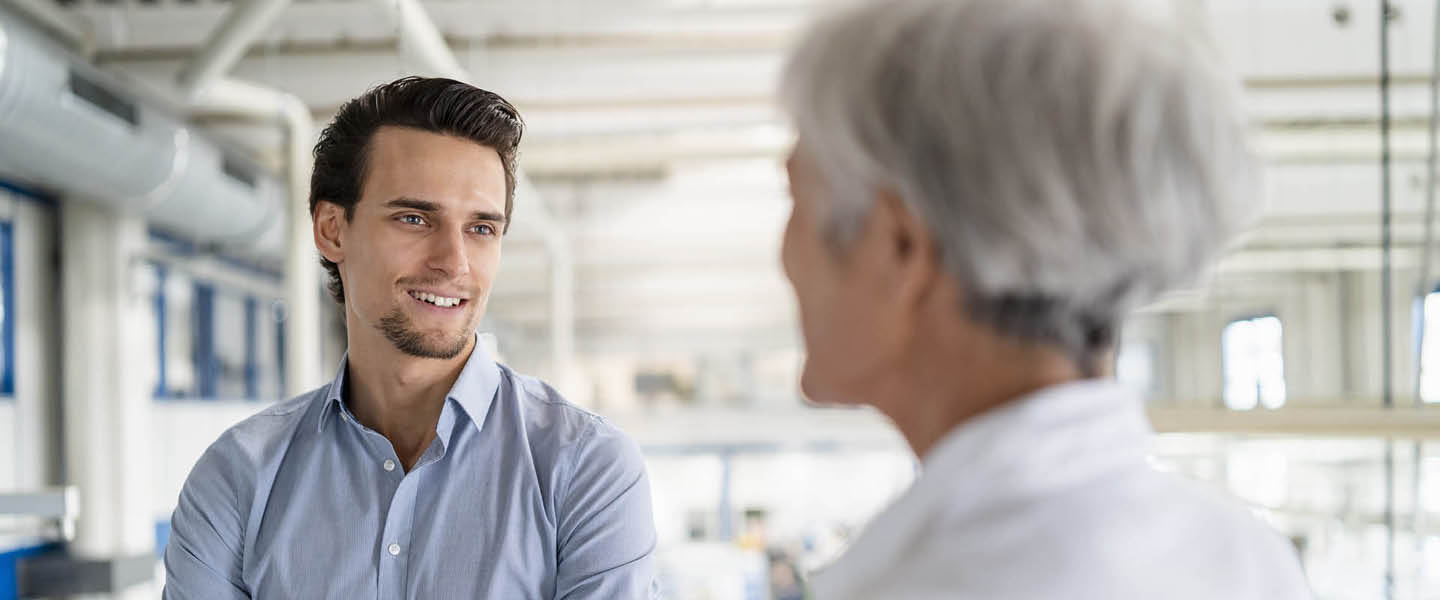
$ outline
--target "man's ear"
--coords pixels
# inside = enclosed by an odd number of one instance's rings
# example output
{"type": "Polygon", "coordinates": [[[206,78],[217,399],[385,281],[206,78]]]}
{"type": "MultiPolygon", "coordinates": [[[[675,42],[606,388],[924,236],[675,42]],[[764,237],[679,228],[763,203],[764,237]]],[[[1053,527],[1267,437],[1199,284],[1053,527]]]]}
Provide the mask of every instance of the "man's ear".
{"type": "Polygon", "coordinates": [[[323,257],[331,262],[338,264],[343,263],[344,255],[342,240],[342,232],[347,223],[344,208],[339,205],[329,201],[322,200],[317,203],[312,220],[314,242],[318,251],[323,257]]]}

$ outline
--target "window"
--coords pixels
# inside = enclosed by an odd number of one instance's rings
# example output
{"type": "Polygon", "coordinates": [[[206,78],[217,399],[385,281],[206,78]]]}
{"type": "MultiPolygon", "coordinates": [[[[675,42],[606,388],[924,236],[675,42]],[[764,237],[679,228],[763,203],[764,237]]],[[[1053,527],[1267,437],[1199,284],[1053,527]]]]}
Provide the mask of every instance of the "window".
{"type": "Polygon", "coordinates": [[[1280,408],[1286,401],[1286,390],[1284,378],[1282,332],[1281,320],[1274,316],[1262,316],[1234,321],[1226,326],[1222,334],[1222,355],[1224,378],[1224,404],[1232,410],[1249,410],[1261,406],[1270,409],[1280,408]]]}
{"type": "Polygon", "coordinates": [[[246,396],[263,399],[280,399],[284,397],[284,392],[282,375],[283,355],[282,341],[283,337],[282,303],[278,300],[253,297],[249,299],[247,314],[251,315],[254,324],[249,331],[253,338],[251,347],[250,374],[250,391],[246,396]]]}
{"type": "Polygon", "coordinates": [[[1420,369],[1420,396],[1422,401],[1426,403],[1440,402],[1440,289],[1426,295],[1423,302],[1424,334],[1421,344],[1420,369]]]}
{"type": "Polygon", "coordinates": [[[249,376],[252,338],[249,331],[253,324],[247,313],[247,297],[222,289],[212,289],[209,293],[211,298],[212,314],[210,326],[210,366],[206,373],[213,379],[206,382],[211,392],[206,396],[228,399],[251,397],[252,387],[249,376]]]}
{"type": "Polygon", "coordinates": [[[154,376],[154,396],[158,399],[226,399],[273,400],[283,396],[283,357],[280,353],[283,342],[279,327],[278,300],[216,285],[159,263],[151,263],[146,281],[151,295],[151,312],[155,327],[157,366],[154,376]]]}
{"type": "Polygon", "coordinates": [[[153,285],[152,312],[156,328],[156,343],[157,369],[155,375],[155,398],[184,398],[196,396],[198,391],[195,387],[195,364],[193,360],[194,332],[193,314],[194,284],[187,274],[169,269],[163,265],[152,263],[151,268],[153,285]]]}
{"type": "Polygon", "coordinates": [[[0,222],[0,396],[14,396],[14,344],[15,336],[14,267],[12,237],[12,225],[8,222],[0,222]]]}

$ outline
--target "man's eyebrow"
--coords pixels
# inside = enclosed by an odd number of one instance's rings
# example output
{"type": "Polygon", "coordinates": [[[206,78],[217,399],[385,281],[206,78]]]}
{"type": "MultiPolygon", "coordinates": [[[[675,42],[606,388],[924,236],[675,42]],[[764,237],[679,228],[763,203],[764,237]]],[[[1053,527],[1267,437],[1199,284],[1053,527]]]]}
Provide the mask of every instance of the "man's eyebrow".
{"type": "MultiPolygon", "coordinates": [[[[404,196],[392,199],[383,205],[388,208],[401,208],[415,210],[428,213],[439,213],[443,211],[438,204],[433,202],[404,196]]],[[[501,213],[489,211],[476,211],[470,214],[471,220],[480,221],[490,221],[503,224],[507,222],[506,216],[501,213]]]]}
{"type": "Polygon", "coordinates": [[[489,221],[502,224],[507,222],[506,216],[500,213],[486,211],[477,211],[471,214],[471,221],[489,221]]]}
{"type": "Polygon", "coordinates": [[[406,208],[431,213],[437,213],[441,211],[439,205],[433,202],[407,197],[398,197],[385,203],[385,206],[389,208],[406,208]]]}

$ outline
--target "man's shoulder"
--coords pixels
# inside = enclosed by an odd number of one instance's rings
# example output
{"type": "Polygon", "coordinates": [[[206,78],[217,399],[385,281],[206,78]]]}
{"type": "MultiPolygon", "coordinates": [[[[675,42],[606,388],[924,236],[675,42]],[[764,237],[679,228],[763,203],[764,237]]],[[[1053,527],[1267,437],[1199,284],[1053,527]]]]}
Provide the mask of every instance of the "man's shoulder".
{"type": "Polygon", "coordinates": [[[525,425],[531,435],[541,435],[549,442],[565,445],[578,443],[598,435],[610,435],[625,436],[620,430],[603,417],[571,402],[552,386],[539,378],[517,372],[501,364],[502,376],[509,380],[514,390],[514,396],[524,414],[525,425]]]}
{"type": "Polygon", "coordinates": [[[297,428],[316,411],[311,410],[324,400],[328,385],[273,404],[228,428],[210,445],[191,471],[190,479],[222,477],[237,485],[253,481],[258,473],[268,464],[279,460],[290,443],[297,428]]]}
{"type": "Polygon", "coordinates": [[[277,402],[232,426],[217,439],[215,445],[224,444],[249,453],[259,452],[279,442],[288,440],[302,420],[313,414],[311,410],[324,400],[329,383],[318,388],[301,394],[290,399],[277,402]]]}
{"type": "Polygon", "coordinates": [[[502,365],[502,375],[514,389],[512,396],[519,407],[531,450],[537,461],[560,467],[567,472],[614,471],[609,477],[625,478],[643,470],[643,459],[639,446],[618,427],[602,416],[569,401],[556,389],[539,378],[518,373],[502,365]]]}

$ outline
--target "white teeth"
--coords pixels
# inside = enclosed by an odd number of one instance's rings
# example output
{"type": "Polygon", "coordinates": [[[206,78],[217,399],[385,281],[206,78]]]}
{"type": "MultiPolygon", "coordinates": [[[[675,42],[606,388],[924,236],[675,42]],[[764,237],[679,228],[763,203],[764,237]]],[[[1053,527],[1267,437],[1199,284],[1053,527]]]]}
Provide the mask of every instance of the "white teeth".
{"type": "Polygon", "coordinates": [[[459,304],[461,299],[439,296],[429,293],[420,292],[411,294],[420,300],[442,307],[451,307],[459,304]]]}

